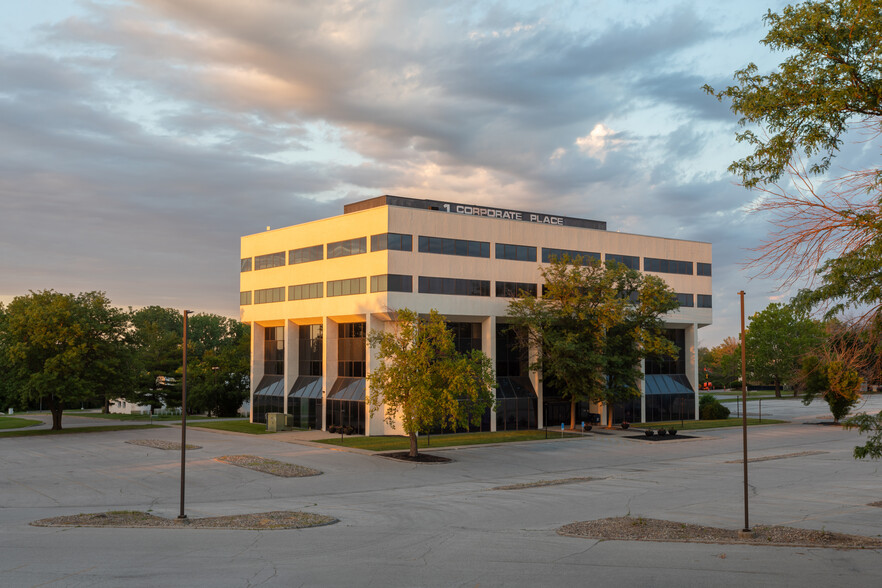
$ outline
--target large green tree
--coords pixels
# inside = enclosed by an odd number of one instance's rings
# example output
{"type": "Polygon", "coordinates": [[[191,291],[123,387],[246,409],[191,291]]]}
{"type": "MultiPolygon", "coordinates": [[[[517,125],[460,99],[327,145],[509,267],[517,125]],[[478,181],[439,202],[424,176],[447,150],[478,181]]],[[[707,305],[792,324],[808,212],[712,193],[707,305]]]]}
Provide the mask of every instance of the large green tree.
{"type": "Polygon", "coordinates": [[[180,387],[177,383],[182,365],[183,321],[182,315],[177,309],[149,306],[131,312],[131,323],[134,330],[133,337],[134,341],[136,378],[133,386],[122,395],[126,399],[137,404],[150,406],[151,410],[166,405],[179,407],[181,399],[180,387]]]}
{"type": "Polygon", "coordinates": [[[76,295],[45,290],[14,298],[5,311],[0,335],[7,371],[6,376],[24,400],[46,398],[52,415],[52,430],[61,430],[64,407],[99,396],[104,397],[127,385],[130,360],[127,338],[129,334],[127,315],[122,309],[113,308],[103,292],[89,292],[76,295]]]}
{"type": "Polygon", "coordinates": [[[444,318],[433,309],[428,317],[422,317],[412,310],[402,309],[395,312],[391,330],[371,331],[369,341],[372,348],[377,348],[378,365],[369,373],[370,390],[369,399],[371,416],[384,404],[386,422],[394,428],[399,422],[410,439],[410,456],[416,458],[418,454],[417,434],[429,431],[437,426],[453,429],[477,423],[487,408],[493,405],[492,389],[495,385],[495,378],[489,359],[480,351],[473,351],[468,355],[456,353],[452,331],[447,330],[444,318]]]}
{"type": "MultiPolygon", "coordinates": [[[[799,374],[802,360],[806,353],[823,342],[824,336],[823,324],[810,318],[805,309],[784,304],[771,303],[767,308],[751,316],[746,338],[746,350],[752,378],[759,383],[775,385],[775,396],[781,398],[781,387],[785,384],[792,385],[799,374]]],[[[798,392],[794,386],[794,396],[798,392]]]]}
{"type": "Polygon", "coordinates": [[[206,412],[220,417],[235,416],[243,401],[248,397],[250,368],[250,328],[239,321],[212,314],[196,314],[188,320],[188,411],[192,408],[194,412],[206,412]]]}
{"type": "Polygon", "coordinates": [[[570,427],[575,428],[575,404],[581,401],[615,403],[639,396],[640,360],[649,355],[676,355],[676,348],[663,334],[662,315],[679,307],[675,294],[660,278],[642,274],[613,261],[603,264],[594,261],[584,264],[582,259],[564,256],[541,269],[545,284],[542,296],[536,297],[525,293],[509,302],[508,314],[515,328],[523,334],[523,344],[539,350],[530,368],[541,372],[544,382],[553,381],[562,398],[571,402],[570,427]]]}

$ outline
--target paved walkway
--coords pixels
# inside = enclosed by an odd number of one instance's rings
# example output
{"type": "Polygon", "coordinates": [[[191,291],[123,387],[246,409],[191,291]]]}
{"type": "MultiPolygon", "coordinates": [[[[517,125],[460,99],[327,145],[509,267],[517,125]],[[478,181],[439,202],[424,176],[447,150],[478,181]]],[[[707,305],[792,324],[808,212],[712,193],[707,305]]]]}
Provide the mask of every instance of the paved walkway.
{"type": "MultiPolygon", "coordinates": [[[[694,441],[651,443],[616,435],[595,435],[579,439],[464,448],[444,452],[456,461],[446,465],[414,465],[314,444],[283,442],[289,433],[260,436],[226,435],[193,427],[187,439],[203,448],[188,452],[186,514],[197,517],[292,508],[337,516],[339,524],[307,530],[262,532],[182,529],[37,528],[27,523],[47,516],[113,510],[146,510],[172,518],[179,513],[180,454],[124,443],[145,438],[177,440],[179,429],[135,430],[86,435],[0,439],[0,584],[5,586],[541,586],[610,584],[636,586],[797,586],[882,585],[881,552],[752,546],[602,541],[557,536],[555,529],[570,522],[627,514],[738,529],[743,523],[741,429],[702,431],[694,441]],[[214,457],[235,453],[261,455],[322,470],[325,474],[310,478],[278,478],[214,461],[214,457]],[[492,490],[499,485],[590,476],[595,481],[510,491],[492,490]]],[[[750,456],[770,459],[750,464],[750,523],[783,525],[875,536],[882,533],[882,508],[869,505],[882,499],[882,480],[876,463],[855,461],[850,454],[859,437],[853,430],[800,424],[822,420],[825,404],[769,406],[775,416],[789,414],[795,423],[750,428],[750,456]]],[[[871,397],[864,409],[882,410],[882,397],[871,397]]]]}

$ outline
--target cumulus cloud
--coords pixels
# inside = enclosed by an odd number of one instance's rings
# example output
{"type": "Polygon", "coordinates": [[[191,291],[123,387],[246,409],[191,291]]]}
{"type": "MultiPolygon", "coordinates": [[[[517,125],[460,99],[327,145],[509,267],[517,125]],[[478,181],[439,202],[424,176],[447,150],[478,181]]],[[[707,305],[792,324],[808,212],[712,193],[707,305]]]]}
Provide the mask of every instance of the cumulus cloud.
{"type": "Polygon", "coordinates": [[[617,133],[602,123],[597,123],[589,134],[577,138],[575,142],[581,152],[602,162],[606,160],[607,153],[618,149],[624,144],[624,140],[616,137],[617,133]]]}

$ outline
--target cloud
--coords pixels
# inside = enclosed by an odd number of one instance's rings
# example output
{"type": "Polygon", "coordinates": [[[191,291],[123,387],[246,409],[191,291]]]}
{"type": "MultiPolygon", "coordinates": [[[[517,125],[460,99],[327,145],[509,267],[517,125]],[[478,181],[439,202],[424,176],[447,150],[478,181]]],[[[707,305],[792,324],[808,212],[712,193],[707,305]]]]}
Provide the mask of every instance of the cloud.
{"type": "MultiPolygon", "coordinates": [[[[211,309],[235,316],[235,265],[239,235],[342,213],[342,203],[385,193],[510,206],[606,220],[614,230],[714,241],[723,270],[716,283],[723,284],[762,225],[752,221],[735,231],[746,195],[725,174],[735,121],[722,105],[700,92],[702,81],[731,79],[731,68],[715,69],[706,58],[721,49],[719,7],[649,3],[614,5],[516,5],[452,0],[438,3],[343,1],[134,0],[123,3],[84,3],[71,15],[50,18],[34,31],[30,49],[0,47],[0,236],[5,274],[0,296],[24,293],[28,288],[107,289],[118,304],[182,303],[196,296],[211,309]]],[[[729,31],[748,9],[740,2],[727,25],[729,31]]],[[[744,22],[758,22],[766,7],[758,5],[744,22]]]]}
{"type": "Polygon", "coordinates": [[[597,159],[601,162],[605,161],[607,153],[618,149],[624,144],[624,140],[616,137],[617,133],[602,123],[597,123],[588,135],[576,138],[575,143],[581,152],[586,154],[591,157],[597,159]]]}

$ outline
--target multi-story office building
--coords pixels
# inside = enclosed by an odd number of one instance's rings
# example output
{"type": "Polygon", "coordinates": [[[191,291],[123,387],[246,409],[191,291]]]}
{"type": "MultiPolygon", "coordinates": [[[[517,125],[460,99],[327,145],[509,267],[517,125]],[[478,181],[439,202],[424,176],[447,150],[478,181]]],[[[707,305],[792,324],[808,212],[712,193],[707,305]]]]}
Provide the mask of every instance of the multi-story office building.
{"type": "Polygon", "coordinates": [[[677,293],[682,307],[665,317],[667,334],[680,348],[678,359],[647,360],[641,398],[621,407],[579,406],[580,419],[589,411],[614,420],[652,421],[695,417],[697,410],[697,329],[712,322],[711,244],[607,231],[605,222],[513,210],[389,196],[384,196],[344,206],[344,215],[242,237],[241,244],[240,316],[252,329],[252,421],[263,422],[267,412],[290,412],[297,425],[323,429],[332,424],[350,425],[365,435],[401,433],[384,423],[382,410],[371,417],[365,400],[368,389],[366,378],[377,358],[365,343],[369,331],[386,329],[392,310],[406,307],[423,313],[435,308],[448,319],[460,350],[480,349],[491,358],[498,378],[496,410],[484,416],[481,429],[492,430],[541,427],[567,422],[570,408],[537,373],[527,371],[527,355],[519,350],[506,324],[507,303],[519,289],[541,294],[541,266],[556,256],[614,259],[638,270],[662,277],[677,293]]]}

